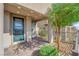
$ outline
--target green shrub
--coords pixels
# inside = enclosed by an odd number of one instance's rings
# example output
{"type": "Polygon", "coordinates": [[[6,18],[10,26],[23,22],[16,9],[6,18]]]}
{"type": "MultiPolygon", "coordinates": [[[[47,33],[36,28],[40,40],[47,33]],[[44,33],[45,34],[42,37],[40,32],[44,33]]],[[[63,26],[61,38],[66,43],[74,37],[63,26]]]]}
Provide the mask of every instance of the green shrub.
{"type": "Polygon", "coordinates": [[[46,46],[41,47],[39,51],[39,55],[42,56],[58,56],[58,52],[59,53],[57,49],[53,46],[49,45],[44,45],[46,46]]]}

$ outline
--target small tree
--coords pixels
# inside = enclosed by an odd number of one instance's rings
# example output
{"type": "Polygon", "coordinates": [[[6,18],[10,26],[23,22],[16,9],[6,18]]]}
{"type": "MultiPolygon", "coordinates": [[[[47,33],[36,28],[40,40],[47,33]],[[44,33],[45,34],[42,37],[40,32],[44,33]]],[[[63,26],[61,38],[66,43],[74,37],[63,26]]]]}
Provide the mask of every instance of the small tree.
{"type": "Polygon", "coordinates": [[[59,50],[60,37],[60,28],[67,26],[70,26],[74,23],[79,21],[79,4],[73,3],[71,4],[52,4],[51,10],[49,12],[49,21],[54,28],[56,29],[56,34],[57,32],[56,39],[58,48],[59,50]]]}

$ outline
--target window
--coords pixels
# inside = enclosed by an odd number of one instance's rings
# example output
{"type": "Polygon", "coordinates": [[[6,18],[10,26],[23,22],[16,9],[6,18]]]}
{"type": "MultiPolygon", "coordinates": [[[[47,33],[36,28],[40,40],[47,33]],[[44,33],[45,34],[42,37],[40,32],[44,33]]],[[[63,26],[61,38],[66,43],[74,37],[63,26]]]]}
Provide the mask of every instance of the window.
{"type": "Polygon", "coordinates": [[[17,29],[22,30],[23,28],[22,21],[23,20],[17,19],[16,18],[14,26],[16,30],[17,29]]]}

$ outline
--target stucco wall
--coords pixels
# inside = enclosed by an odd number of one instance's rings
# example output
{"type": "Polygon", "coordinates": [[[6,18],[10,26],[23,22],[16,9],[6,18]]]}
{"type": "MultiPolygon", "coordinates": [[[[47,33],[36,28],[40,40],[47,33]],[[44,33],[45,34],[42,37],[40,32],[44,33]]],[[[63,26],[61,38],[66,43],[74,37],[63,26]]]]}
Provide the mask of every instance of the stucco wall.
{"type": "Polygon", "coordinates": [[[11,26],[10,21],[10,14],[7,12],[5,12],[4,15],[4,48],[9,47],[11,44],[11,39],[10,28],[10,24],[11,26]]]}
{"type": "Polygon", "coordinates": [[[0,4],[0,55],[1,55],[5,54],[2,52],[4,52],[3,45],[3,20],[4,8],[3,10],[4,6],[1,2],[0,4]]]}

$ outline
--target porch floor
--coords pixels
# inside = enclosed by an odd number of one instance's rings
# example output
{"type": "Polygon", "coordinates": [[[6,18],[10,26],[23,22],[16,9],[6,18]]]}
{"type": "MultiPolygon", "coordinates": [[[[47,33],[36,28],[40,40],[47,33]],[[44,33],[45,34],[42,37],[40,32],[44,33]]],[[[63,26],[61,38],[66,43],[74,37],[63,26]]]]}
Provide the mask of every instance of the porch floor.
{"type": "Polygon", "coordinates": [[[32,40],[33,44],[32,42],[32,47],[29,47],[27,43],[27,42],[20,43],[16,45],[11,46],[8,48],[4,49],[4,55],[7,56],[30,56],[33,55],[31,56],[37,55],[39,54],[34,52],[38,51],[41,46],[45,44],[49,44],[48,43],[47,41],[44,41],[40,38],[35,38],[32,40]],[[40,39],[41,39],[41,40],[40,41],[40,39]]]}
{"type": "MultiPolygon", "coordinates": [[[[47,41],[44,41],[40,38],[36,38],[31,41],[33,41],[32,46],[32,48],[28,46],[27,42],[20,43],[16,45],[11,46],[8,48],[4,49],[4,55],[7,56],[34,56],[39,54],[34,52],[38,51],[41,46],[45,44],[49,44],[48,43],[47,41]],[[40,41],[40,39],[41,39],[41,40],[40,41]]],[[[65,56],[71,56],[72,55],[73,45],[73,44],[62,42],[60,43],[60,47],[61,57],[62,55],[65,56]]],[[[55,42],[54,45],[56,46],[55,42]]]]}

